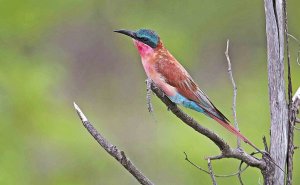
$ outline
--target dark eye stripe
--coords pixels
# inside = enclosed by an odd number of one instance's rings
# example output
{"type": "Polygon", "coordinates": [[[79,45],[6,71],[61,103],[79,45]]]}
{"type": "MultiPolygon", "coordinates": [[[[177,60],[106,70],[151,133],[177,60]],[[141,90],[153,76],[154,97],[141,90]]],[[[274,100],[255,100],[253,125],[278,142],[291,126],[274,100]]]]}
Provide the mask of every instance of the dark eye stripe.
{"type": "Polygon", "coordinates": [[[142,37],[141,40],[144,41],[149,41],[149,39],[145,37],[142,37]]]}

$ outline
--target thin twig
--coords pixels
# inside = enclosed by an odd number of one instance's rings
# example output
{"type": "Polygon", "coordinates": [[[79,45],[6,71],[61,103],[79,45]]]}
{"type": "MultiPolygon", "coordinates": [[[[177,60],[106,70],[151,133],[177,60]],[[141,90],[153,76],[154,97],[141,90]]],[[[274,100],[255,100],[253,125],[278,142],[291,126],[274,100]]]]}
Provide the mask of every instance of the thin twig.
{"type": "MultiPolygon", "coordinates": [[[[238,178],[241,185],[244,185],[244,183],[243,183],[241,175],[244,170],[245,169],[249,166],[247,165],[242,171],[241,169],[243,162],[244,161],[241,161],[238,169],[238,178]]],[[[251,156],[261,153],[259,152],[254,152],[250,154],[251,156]]],[[[265,140],[265,137],[262,138],[265,140]]]]}
{"type": "Polygon", "coordinates": [[[292,99],[295,111],[298,111],[300,107],[300,87],[299,87],[294,95],[292,99]]]}
{"type": "MultiPolygon", "coordinates": [[[[237,176],[237,175],[242,173],[250,166],[248,165],[242,169],[238,169],[240,170],[231,174],[220,174],[222,175],[218,174],[215,174],[215,177],[225,178],[230,177],[237,176]]],[[[197,165],[193,162],[190,160],[189,159],[186,153],[184,151],[185,156],[185,160],[193,166],[202,171],[206,173],[206,174],[210,174],[210,172],[197,165]]],[[[243,163],[242,160],[241,163],[243,163]]]]}
{"type": "Polygon", "coordinates": [[[295,130],[300,130],[300,128],[295,126],[294,127],[295,130]]]}
{"type": "Polygon", "coordinates": [[[154,185],[146,176],[142,174],[142,172],[138,169],[134,165],[130,160],[130,159],[126,157],[125,153],[117,148],[117,147],[113,145],[96,130],[93,126],[88,120],[87,118],[75,102],[74,103],[74,107],[76,111],[84,126],[88,131],[100,145],[103,149],[113,157],[121,164],[123,165],[125,169],[133,175],[140,184],[145,185],[154,185]]]}
{"type": "MultiPolygon", "coordinates": [[[[241,175],[242,173],[241,166],[242,168],[243,161],[241,161],[239,166],[238,171],[240,173],[237,174],[238,176],[239,181],[241,185],[244,185],[244,183],[243,183],[241,175]]],[[[246,168],[248,166],[247,164],[246,168]]]]}
{"type": "Polygon", "coordinates": [[[300,41],[294,36],[288,33],[287,35],[292,38],[297,42],[299,48],[298,48],[296,61],[299,66],[300,64],[299,60],[300,56],[300,41]]]}
{"type": "Polygon", "coordinates": [[[213,184],[213,185],[217,185],[217,184],[214,173],[212,168],[211,161],[208,157],[207,162],[208,160],[208,167],[209,171],[213,184]]]}
{"type": "Polygon", "coordinates": [[[268,145],[266,139],[265,135],[264,137],[263,135],[263,141],[265,149],[265,151],[269,153],[268,145]]]}
{"type": "MultiPolygon", "coordinates": [[[[226,52],[225,50],[225,55],[227,59],[228,65],[228,69],[229,77],[232,83],[233,89],[233,99],[232,108],[234,119],[234,126],[238,131],[239,129],[237,120],[236,107],[236,103],[237,91],[237,87],[233,77],[233,71],[232,73],[231,63],[229,55],[229,38],[227,41],[226,52]]],[[[241,142],[240,138],[237,137],[237,147],[240,148],[241,146],[241,142]]]]}
{"type": "Polygon", "coordinates": [[[208,171],[197,165],[191,161],[189,159],[186,153],[184,151],[185,156],[185,160],[187,161],[192,165],[198,169],[208,174],[209,174],[209,171],[208,171]]]}

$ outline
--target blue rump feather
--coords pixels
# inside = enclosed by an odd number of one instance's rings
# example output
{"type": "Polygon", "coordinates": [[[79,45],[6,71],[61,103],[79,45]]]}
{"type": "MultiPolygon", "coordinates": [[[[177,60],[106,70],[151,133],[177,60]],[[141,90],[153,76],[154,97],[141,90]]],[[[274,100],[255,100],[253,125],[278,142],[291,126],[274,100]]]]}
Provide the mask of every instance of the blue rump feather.
{"type": "Polygon", "coordinates": [[[189,108],[199,112],[204,113],[204,110],[198,105],[193,101],[190,100],[181,95],[182,94],[176,93],[176,95],[174,96],[169,96],[169,99],[174,103],[182,105],[187,108],[189,108]]]}

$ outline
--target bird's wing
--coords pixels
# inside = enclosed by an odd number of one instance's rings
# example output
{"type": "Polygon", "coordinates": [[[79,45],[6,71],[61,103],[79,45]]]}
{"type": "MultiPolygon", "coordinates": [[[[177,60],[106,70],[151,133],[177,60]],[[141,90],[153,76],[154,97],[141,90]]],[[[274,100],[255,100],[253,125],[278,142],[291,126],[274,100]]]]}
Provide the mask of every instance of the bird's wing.
{"type": "Polygon", "coordinates": [[[166,59],[162,59],[157,62],[155,67],[157,71],[165,81],[167,83],[172,86],[176,88],[179,93],[190,100],[194,101],[196,103],[208,113],[210,113],[207,115],[213,115],[226,122],[229,122],[227,118],[217,109],[209,99],[205,93],[201,90],[188,73],[179,62],[175,59],[170,57],[171,58],[166,59]]]}

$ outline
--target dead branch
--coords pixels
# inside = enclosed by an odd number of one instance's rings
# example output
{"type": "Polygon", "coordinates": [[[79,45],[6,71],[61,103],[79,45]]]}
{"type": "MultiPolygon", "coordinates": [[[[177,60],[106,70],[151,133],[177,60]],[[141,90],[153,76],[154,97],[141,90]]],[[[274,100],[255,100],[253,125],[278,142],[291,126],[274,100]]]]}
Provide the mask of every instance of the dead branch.
{"type": "Polygon", "coordinates": [[[120,164],[122,164],[125,169],[134,176],[139,183],[143,185],[155,185],[144,175],[143,175],[141,171],[136,167],[135,166],[125,154],[124,151],[119,150],[116,146],[113,145],[96,130],[86,117],[79,107],[74,103],[74,107],[77,112],[78,115],[84,126],[88,131],[106,152],[116,159],[120,164]]]}
{"type": "MultiPolygon", "coordinates": [[[[221,154],[218,158],[218,159],[225,158],[233,158],[241,160],[247,164],[253,167],[257,167],[260,169],[265,169],[266,165],[264,160],[258,159],[246,153],[244,150],[240,149],[233,149],[221,138],[216,134],[213,132],[202,126],[196,121],[191,117],[184,112],[179,108],[178,109],[177,105],[170,101],[168,97],[164,95],[163,91],[158,88],[153,82],[151,85],[152,92],[153,91],[157,96],[172,112],[174,114],[180,119],[187,125],[194,129],[197,132],[207,137],[213,142],[217,145],[221,152],[221,154]]],[[[213,158],[210,159],[213,160],[213,158]]]]}
{"type": "MultiPolygon", "coordinates": [[[[232,108],[234,120],[234,126],[238,131],[239,129],[237,120],[236,107],[236,103],[237,91],[237,87],[234,80],[233,75],[232,69],[231,66],[231,61],[229,55],[229,40],[227,40],[227,44],[225,54],[228,64],[228,69],[229,77],[232,83],[233,89],[233,99],[232,108]]],[[[240,148],[241,146],[241,142],[240,138],[237,137],[237,148],[240,148]]]]}

